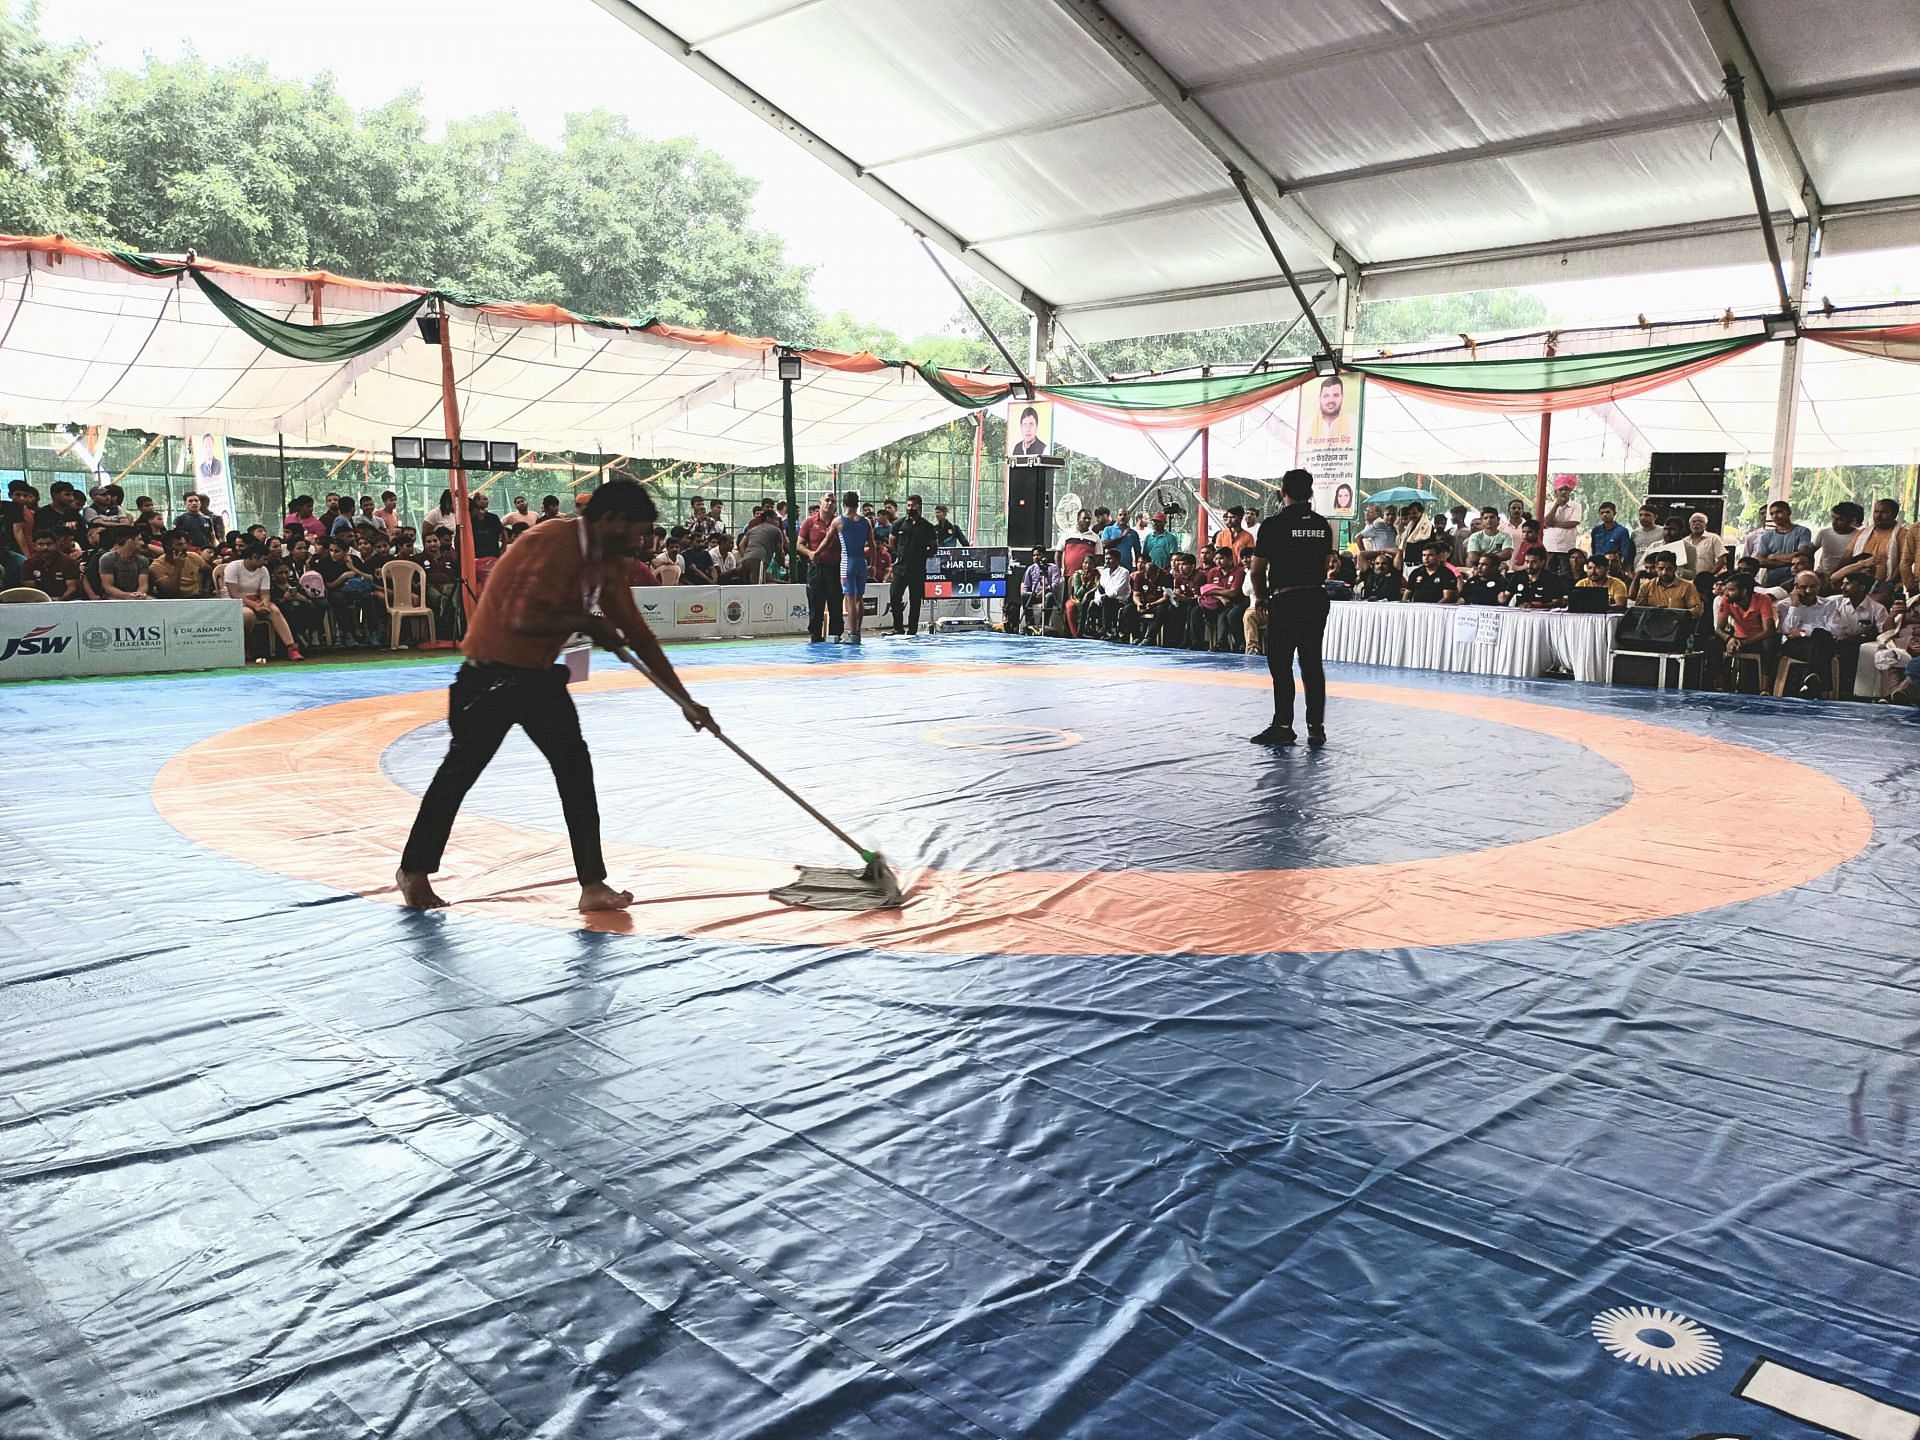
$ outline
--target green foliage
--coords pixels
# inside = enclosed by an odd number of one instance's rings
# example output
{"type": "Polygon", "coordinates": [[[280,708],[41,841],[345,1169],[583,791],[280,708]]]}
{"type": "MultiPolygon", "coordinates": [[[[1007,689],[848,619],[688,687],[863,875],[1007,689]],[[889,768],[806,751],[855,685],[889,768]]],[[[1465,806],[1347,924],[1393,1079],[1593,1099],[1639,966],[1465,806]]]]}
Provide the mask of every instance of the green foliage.
{"type": "Polygon", "coordinates": [[[0,230],[9,233],[64,233],[88,229],[89,219],[73,205],[85,153],[72,144],[66,117],[84,50],[48,44],[38,33],[38,7],[30,2],[18,15],[5,0],[0,0],[0,230]]]}

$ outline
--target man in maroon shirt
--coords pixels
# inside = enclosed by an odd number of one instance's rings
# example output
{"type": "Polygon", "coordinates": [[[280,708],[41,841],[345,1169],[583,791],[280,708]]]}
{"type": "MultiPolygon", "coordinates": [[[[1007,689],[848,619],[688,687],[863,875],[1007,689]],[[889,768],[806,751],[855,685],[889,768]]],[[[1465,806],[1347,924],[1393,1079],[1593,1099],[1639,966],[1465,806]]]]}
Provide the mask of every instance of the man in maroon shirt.
{"type": "Polygon", "coordinates": [[[810,643],[822,643],[826,635],[838,642],[844,629],[840,590],[840,541],[832,525],[837,513],[835,494],[830,491],[822,494],[815,510],[810,512],[799,528],[797,542],[801,553],[807,560],[808,630],[810,643]],[[828,627],[823,635],[823,618],[828,627]]]}
{"type": "Polygon", "coordinates": [[[54,533],[43,530],[34,540],[33,551],[27,558],[22,568],[21,581],[23,585],[40,590],[55,601],[79,599],[80,570],[77,562],[56,549],[54,533]]]}

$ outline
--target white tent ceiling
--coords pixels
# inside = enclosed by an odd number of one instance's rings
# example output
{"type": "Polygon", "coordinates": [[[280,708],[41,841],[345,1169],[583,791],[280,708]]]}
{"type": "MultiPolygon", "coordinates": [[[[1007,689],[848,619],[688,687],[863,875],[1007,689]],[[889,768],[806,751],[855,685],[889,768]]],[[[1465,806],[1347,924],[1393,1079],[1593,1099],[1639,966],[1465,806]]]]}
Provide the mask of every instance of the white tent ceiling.
{"type": "MultiPolygon", "coordinates": [[[[441,433],[441,355],[409,324],[388,345],[350,360],[327,364],[290,359],[264,347],[231,322],[191,282],[142,276],[108,260],[42,249],[0,249],[0,422],[99,424],[178,434],[219,433],[384,451],[394,435],[441,433]]],[[[649,332],[552,323],[453,307],[448,313],[463,432],[547,448],[762,465],[782,459],[781,392],[770,350],[758,344],[702,343],[649,332]]],[[[835,464],[954,419],[955,408],[916,375],[891,367],[842,369],[807,363],[794,395],[796,457],[802,464],[835,464]]],[[[214,277],[225,291],[274,319],[310,322],[313,290],[305,279],[224,268],[214,277]]],[[[388,311],[409,300],[404,288],[329,284],[323,290],[324,320],[338,323],[388,311]]]]}
{"type": "Polygon", "coordinates": [[[1920,4],[1901,0],[1393,0],[967,0],[596,0],[603,8],[767,120],[1009,293],[1057,316],[1081,341],[1283,317],[1295,313],[1228,177],[1237,168],[1264,199],[1289,260],[1306,280],[1345,272],[1371,298],[1757,261],[1765,255],[1722,72],[1729,61],[1745,76],[1777,225],[1820,227],[1827,254],[1909,243],[1920,212],[1920,4]]]}

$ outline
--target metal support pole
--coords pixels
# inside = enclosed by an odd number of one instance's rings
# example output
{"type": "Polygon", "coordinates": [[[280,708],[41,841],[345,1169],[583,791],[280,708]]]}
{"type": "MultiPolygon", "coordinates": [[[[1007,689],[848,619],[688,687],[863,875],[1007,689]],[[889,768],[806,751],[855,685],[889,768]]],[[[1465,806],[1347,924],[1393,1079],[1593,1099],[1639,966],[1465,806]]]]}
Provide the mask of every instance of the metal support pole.
{"type": "MultiPolygon", "coordinates": [[[[967,310],[1006,362],[1012,372],[1031,390],[1033,384],[1029,371],[1023,369],[1007,347],[981,314],[957,279],[947,270],[925,238],[920,236],[919,243],[931,262],[959,297],[967,310]]],[[[1034,318],[1037,323],[1040,317],[1036,312],[1034,318]]],[[[1033,347],[1030,341],[1030,354],[1033,347]]]]}
{"type": "Polygon", "coordinates": [[[1321,347],[1320,353],[1333,355],[1334,349],[1285,257],[1248,185],[1244,175],[1235,169],[1229,173],[1275,262],[1288,284],[1299,308],[1306,316],[1313,329],[1321,347]]]}
{"type": "MultiPolygon", "coordinates": [[[[1552,414],[1543,410],[1540,416],[1540,435],[1536,482],[1534,516],[1544,524],[1552,414]]],[[[1551,358],[1556,354],[1557,348],[1553,340],[1549,339],[1545,348],[1547,356],[1551,358]]]]}
{"type": "Polygon", "coordinates": [[[1198,512],[1195,543],[1196,555],[1212,531],[1212,525],[1209,504],[1210,460],[1210,427],[1203,427],[1200,432],[1200,466],[1198,492],[1198,512]]]}
{"type": "MultiPolygon", "coordinates": [[[[1790,500],[1797,433],[1798,404],[1803,358],[1803,342],[1796,338],[1784,342],[1777,396],[1769,500],[1790,500]]],[[[1811,253],[1812,225],[1803,223],[1795,226],[1792,256],[1793,273],[1787,309],[1796,314],[1807,282],[1811,253]]]]}
{"type": "MultiPolygon", "coordinates": [[[[284,435],[277,433],[279,479],[281,499],[278,513],[282,518],[291,512],[288,504],[286,458],[284,435]]],[[[236,494],[230,494],[229,499],[234,502],[235,520],[239,520],[236,494]]],[[[232,458],[229,454],[229,465],[232,458]]],[[[231,481],[231,471],[229,477],[231,481]]]]}
{"type": "Polygon", "coordinates": [[[438,306],[444,432],[451,448],[452,463],[450,488],[454,498],[457,539],[465,615],[470,622],[478,598],[477,565],[474,549],[466,475],[461,462],[460,422],[451,339],[451,317],[443,306],[438,306]]]}
{"type": "Polygon", "coordinates": [[[789,549],[796,543],[797,529],[797,505],[793,408],[793,381],[783,377],[781,381],[782,391],[782,424],[784,489],[788,512],[786,530],[789,549]]]}
{"type": "Polygon", "coordinates": [[[984,450],[984,412],[976,411],[973,416],[974,428],[971,469],[969,516],[970,520],[969,535],[975,545],[981,545],[980,518],[980,503],[984,450]]]}
{"type": "Polygon", "coordinates": [[[1724,66],[1725,87],[1733,105],[1756,211],[1761,224],[1765,246],[1778,290],[1782,314],[1797,314],[1786,276],[1765,193],[1758,154],[1746,102],[1746,80],[1737,67],[1730,62],[1724,66]]]}

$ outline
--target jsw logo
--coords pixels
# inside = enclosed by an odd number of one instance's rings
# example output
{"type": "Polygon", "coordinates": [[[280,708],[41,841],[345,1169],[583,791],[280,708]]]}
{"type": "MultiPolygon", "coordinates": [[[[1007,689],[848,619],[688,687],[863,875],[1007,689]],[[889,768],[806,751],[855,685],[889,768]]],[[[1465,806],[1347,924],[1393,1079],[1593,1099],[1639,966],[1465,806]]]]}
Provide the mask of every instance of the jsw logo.
{"type": "Polygon", "coordinates": [[[23,635],[9,638],[0,654],[0,664],[10,660],[17,654],[28,656],[59,654],[65,651],[72,642],[72,636],[50,636],[53,626],[43,626],[30,630],[23,635]]]}

